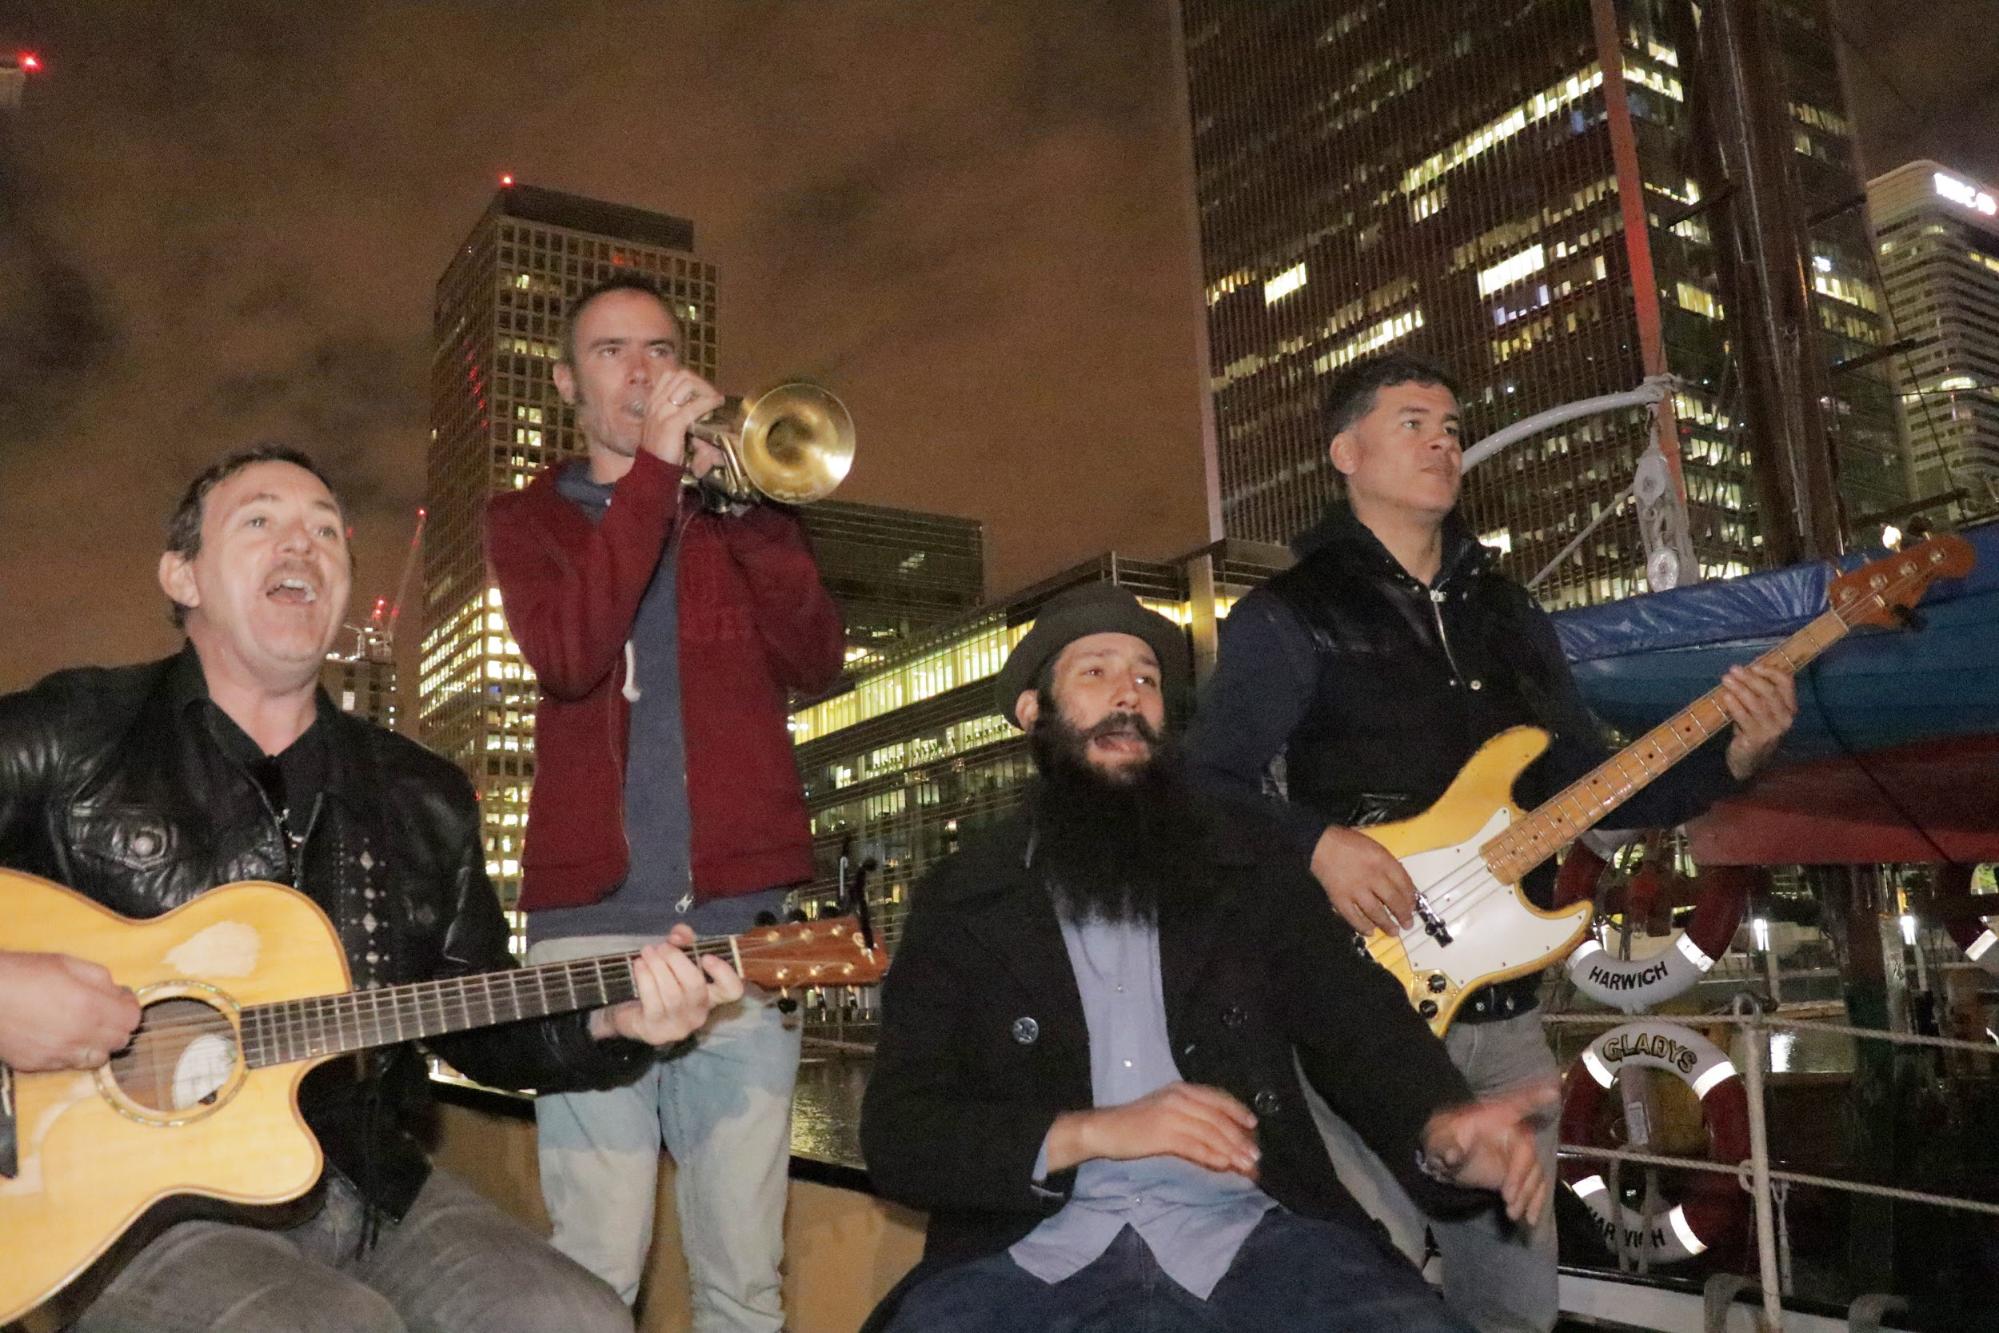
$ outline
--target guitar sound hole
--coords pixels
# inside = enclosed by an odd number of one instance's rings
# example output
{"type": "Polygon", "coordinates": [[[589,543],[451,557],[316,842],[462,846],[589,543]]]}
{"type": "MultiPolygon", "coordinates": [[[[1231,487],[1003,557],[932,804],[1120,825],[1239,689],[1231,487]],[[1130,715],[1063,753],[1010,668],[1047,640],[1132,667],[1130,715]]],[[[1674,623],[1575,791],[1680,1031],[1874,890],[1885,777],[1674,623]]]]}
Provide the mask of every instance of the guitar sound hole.
{"type": "Polygon", "coordinates": [[[212,1005],[181,995],[144,1005],[140,1029],[126,1048],[111,1057],[110,1072],[122,1093],[141,1108],[169,1114],[212,1103],[233,1077],[238,1059],[237,1034],[228,1019],[212,1005]]]}

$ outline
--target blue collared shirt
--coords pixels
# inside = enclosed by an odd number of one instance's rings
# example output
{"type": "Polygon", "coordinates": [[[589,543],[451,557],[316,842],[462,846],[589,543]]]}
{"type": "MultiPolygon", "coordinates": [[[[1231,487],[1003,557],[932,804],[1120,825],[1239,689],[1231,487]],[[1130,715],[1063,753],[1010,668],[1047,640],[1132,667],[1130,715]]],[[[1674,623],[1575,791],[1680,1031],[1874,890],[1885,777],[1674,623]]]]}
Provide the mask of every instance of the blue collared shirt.
{"type": "MultiPolygon", "coordinates": [[[[1123,1228],[1129,1224],[1147,1244],[1164,1273],[1199,1299],[1207,1299],[1264,1213],[1277,1205],[1244,1175],[1212,1171],[1172,1155],[1129,1160],[1090,1159],[1080,1165],[1068,1204],[1011,1248],[1010,1255],[1023,1269],[1051,1284],[1071,1276],[1099,1258],[1123,1228]]],[[[1064,916],[1060,925],[1080,995],[1089,1036],[1093,1101],[1098,1108],[1130,1103],[1182,1078],[1172,1054],[1166,1022],[1156,926],[1146,923],[1072,922],[1064,916]]],[[[1034,1168],[1037,1182],[1047,1175],[1046,1142],[1034,1168]]]]}

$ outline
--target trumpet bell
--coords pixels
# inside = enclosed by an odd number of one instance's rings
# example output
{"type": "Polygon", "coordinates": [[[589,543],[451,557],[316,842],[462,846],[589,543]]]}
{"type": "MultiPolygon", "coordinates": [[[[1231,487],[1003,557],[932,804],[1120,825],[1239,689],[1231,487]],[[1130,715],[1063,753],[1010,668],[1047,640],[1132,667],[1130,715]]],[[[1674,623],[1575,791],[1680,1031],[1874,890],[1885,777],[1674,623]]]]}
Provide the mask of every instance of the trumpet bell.
{"type": "Polygon", "coordinates": [[[738,445],[738,463],[749,484],[759,493],[781,503],[799,505],[820,501],[838,487],[851,469],[856,447],[853,419],[838,396],[815,384],[795,382],[775,386],[746,405],[738,445]]]}

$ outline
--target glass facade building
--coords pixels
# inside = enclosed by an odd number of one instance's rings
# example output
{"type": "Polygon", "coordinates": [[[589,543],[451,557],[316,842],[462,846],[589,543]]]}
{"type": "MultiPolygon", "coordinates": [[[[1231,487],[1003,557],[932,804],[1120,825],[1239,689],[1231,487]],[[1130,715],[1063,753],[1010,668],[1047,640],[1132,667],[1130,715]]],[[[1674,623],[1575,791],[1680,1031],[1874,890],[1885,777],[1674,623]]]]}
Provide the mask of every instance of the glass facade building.
{"type": "MultiPolygon", "coordinates": [[[[1326,377],[1367,354],[1402,348],[1438,358],[1461,379],[1468,438],[1476,439],[1551,406],[1634,387],[1645,375],[1611,125],[1611,93],[1628,108],[1667,368],[1694,387],[1674,401],[1694,549],[1708,575],[1740,572],[1760,562],[1754,488],[1713,253],[1690,140],[1687,6],[1679,0],[1621,0],[1609,8],[1621,78],[1607,91],[1591,0],[1442,0],[1418,6],[1385,0],[1309,0],[1277,6],[1181,0],[1224,525],[1230,536],[1282,542],[1313,521],[1338,491],[1316,415],[1326,377]]],[[[1833,49],[1815,0],[1760,0],[1791,118],[1791,182],[1810,229],[1819,346],[1811,350],[1830,366],[1862,359],[1885,339],[1833,49]]],[[[1649,413],[1635,410],[1577,422],[1519,443],[1467,476],[1465,515],[1522,578],[1534,575],[1623,493],[1648,436],[1649,413]]],[[[1879,362],[1836,376],[1827,420],[1848,511],[1868,513],[1903,499],[1905,479],[1891,393],[1879,362]]],[[[1627,504],[1539,587],[1552,606],[1642,591],[1643,553],[1635,515],[1627,504]]]]}
{"type": "Polygon", "coordinates": [[[466,771],[482,801],[489,874],[508,908],[519,897],[519,851],[533,774],[534,679],[506,628],[499,591],[489,583],[484,554],[484,508],[490,494],[524,486],[544,465],[584,451],[573,417],[552,383],[568,304],[584,290],[618,272],[638,272],[660,284],[687,326],[686,363],[707,378],[716,371],[716,272],[694,255],[694,224],[684,219],[515,183],[497,192],[450,262],[435,290],[427,490],[428,521],[423,550],[423,623],[418,700],[420,739],[466,771]]]}
{"type": "Polygon", "coordinates": [[[1898,362],[1900,404],[1910,445],[1914,495],[1919,499],[1965,490],[1964,510],[1983,514],[1999,507],[1999,185],[1985,183],[1927,160],[1909,163],[1868,183],[1869,207],[1876,230],[1881,270],[1896,334],[1913,344],[1898,362]]]}
{"type": "Polygon", "coordinates": [[[1236,599],[1290,563],[1286,550],[1227,540],[1168,563],[1142,562],[1107,553],[999,602],[979,607],[922,636],[901,641],[858,664],[835,691],[794,711],[792,722],[815,844],[818,878],[796,896],[808,916],[828,910],[839,897],[839,860],[876,862],[867,897],[876,905],[876,924],[893,940],[913,886],[931,866],[956,849],[962,836],[1000,819],[1015,807],[1033,768],[1024,736],[996,711],[992,679],[1047,600],[1082,583],[1107,582],[1128,588],[1146,605],[1187,627],[1196,662],[1212,661],[1216,625],[1236,599]]]}
{"type": "Polygon", "coordinates": [[[848,661],[853,665],[981,605],[984,591],[984,527],[976,520],[829,499],[800,509],[824,584],[840,606],[846,623],[848,661]]]}

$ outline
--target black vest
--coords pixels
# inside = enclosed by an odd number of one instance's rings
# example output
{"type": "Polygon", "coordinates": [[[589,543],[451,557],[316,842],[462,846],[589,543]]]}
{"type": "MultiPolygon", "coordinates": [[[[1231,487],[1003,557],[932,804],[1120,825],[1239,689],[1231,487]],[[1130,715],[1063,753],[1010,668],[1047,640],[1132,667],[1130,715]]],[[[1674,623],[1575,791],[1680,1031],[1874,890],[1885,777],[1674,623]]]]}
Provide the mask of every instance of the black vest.
{"type": "Polygon", "coordinates": [[[1444,564],[1432,588],[1409,575],[1366,527],[1341,507],[1299,542],[1301,562],[1266,585],[1310,629],[1318,660],[1318,682],[1311,708],[1290,737],[1285,759],[1289,799],[1336,823],[1355,825],[1408,817],[1433,804],[1482,742],[1518,723],[1547,726],[1550,674],[1523,631],[1526,617],[1539,614],[1526,591],[1497,571],[1495,553],[1470,538],[1454,514],[1446,523],[1444,564]]]}

